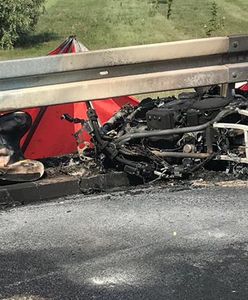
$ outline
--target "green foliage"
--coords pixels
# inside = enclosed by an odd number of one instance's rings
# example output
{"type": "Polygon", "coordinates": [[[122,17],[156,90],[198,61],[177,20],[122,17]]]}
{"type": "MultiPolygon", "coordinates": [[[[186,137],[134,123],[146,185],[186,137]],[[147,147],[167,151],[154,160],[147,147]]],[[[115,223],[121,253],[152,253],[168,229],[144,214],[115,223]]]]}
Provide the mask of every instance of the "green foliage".
{"type": "Polygon", "coordinates": [[[41,13],[44,12],[44,4],[45,0],[1,0],[0,3],[0,49],[11,49],[19,38],[33,30],[38,21],[38,19],[41,13]]]}
{"type": "MultiPolygon", "coordinates": [[[[203,25],[208,25],[211,17],[210,11],[212,0],[201,1],[197,0],[174,0],[172,7],[172,15],[168,21],[166,17],[168,6],[166,0],[122,0],[46,0],[46,13],[42,15],[34,31],[29,34],[25,40],[23,38],[15,44],[15,49],[11,51],[4,51],[0,50],[0,60],[12,59],[44,55],[57,47],[68,35],[75,34],[79,40],[92,50],[116,47],[172,41],[206,37],[207,28],[203,25]],[[156,10],[157,2],[159,7],[156,10]]],[[[224,36],[234,34],[247,34],[248,22],[248,17],[247,0],[216,0],[218,7],[218,19],[219,24],[223,23],[223,18],[225,18],[225,25],[216,31],[211,33],[212,36],[224,36]]],[[[6,0],[0,0],[1,5],[6,0]]]]}
{"type": "Polygon", "coordinates": [[[203,26],[205,27],[206,34],[208,37],[212,36],[215,32],[224,27],[224,20],[223,16],[222,18],[220,17],[219,8],[216,2],[217,1],[212,1],[211,5],[210,6],[210,17],[208,21],[207,25],[203,26]]]}
{"type": "Polygon", "coordinates": [[[149,11],[148,13],[149,17],[154,17],[158,11],[159,7],[159,0],[151,0],[153,1],[149,1],[148,3],[150,6],[149,11]]]}

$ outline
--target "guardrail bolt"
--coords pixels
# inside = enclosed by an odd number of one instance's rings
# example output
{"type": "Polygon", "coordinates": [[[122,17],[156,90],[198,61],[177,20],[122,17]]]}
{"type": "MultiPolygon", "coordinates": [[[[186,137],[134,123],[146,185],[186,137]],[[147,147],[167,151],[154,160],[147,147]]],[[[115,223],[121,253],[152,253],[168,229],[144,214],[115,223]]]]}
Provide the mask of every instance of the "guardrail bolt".
{"type": "Polygon", "coordinates": [[[233,45],[233,48],[237,48],[239,45],[238,41],[234,41],[232,45],[233,45]]]}
{"type": "Polygon", "coordinates": [[[234,79],[238,77],[237,73],[233,72],[235,73],[232,73],[232,76],[234,79]]]}

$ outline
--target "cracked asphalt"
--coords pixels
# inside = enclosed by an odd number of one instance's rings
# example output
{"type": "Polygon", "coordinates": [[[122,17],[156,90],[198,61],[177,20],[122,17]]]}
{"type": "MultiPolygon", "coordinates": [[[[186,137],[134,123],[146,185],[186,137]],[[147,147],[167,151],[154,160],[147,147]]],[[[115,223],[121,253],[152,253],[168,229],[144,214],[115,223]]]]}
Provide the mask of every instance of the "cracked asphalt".
{"type": "Polygon", "coordinates": [[[201,188],[190,190],[174,190],[163,187],[148,188],[91,196],[77,196],[46,203],[14,208],[0,213],[0,299],[109,299],[154,299],[224,299],[248,299],[248,187],[221,187],[201,188]]]}

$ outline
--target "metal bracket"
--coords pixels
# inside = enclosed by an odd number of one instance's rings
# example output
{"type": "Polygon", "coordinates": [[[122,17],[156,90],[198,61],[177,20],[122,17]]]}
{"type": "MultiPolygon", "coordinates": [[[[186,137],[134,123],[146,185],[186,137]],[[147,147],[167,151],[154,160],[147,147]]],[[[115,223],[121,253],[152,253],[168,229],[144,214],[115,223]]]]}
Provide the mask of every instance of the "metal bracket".
{"type": "Polygon", "coordinates": [[[248,36],[246,35],[232,35],[234,36],[229,36],[229,53],[240,52],[247,51],[248,53],[248,36]]]}
{"type": "Polygon", "coordinates": [[[246,81],[248,80],[248,63],[241,63],[237,64],[227,65],[229,70],[229,83],[232,83],[246,81]]]}

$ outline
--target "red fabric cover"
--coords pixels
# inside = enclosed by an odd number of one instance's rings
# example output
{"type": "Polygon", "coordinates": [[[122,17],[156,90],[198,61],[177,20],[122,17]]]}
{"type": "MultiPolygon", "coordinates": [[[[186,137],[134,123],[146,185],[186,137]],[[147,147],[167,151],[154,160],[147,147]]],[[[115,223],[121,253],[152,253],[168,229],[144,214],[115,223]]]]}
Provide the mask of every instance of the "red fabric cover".
{"type": "MultiPolygon", "coordinates": [[[[67,113],[73,117],[86,119],[86,106],[84,102],[78,103],[53,106],[48,108],[36,131],[33,136],[31,141],[25,153],[25,158],[35,159],[60,156],[76,152],[77,147],[75,138],[73,136],[74,133],[80,129],[80,125],[72,124],[66,121],[61,120],[61,116],[65,113],[67,113]]],[[[129,103],[135,106],[139,102],[133,97],[119,97],[119,98],[104,100],[94,101],[93,105],[97,112],[102,125],[104,123],[125,104],[129,103]]],[[[74,38],[70,37],[57,48],[48,55],[55,55],[63,53],[71,53],[88,50],[74,38]]],[[[31,115],[33,121],[39,112],[39,108],[25,110],[31,115]]],[[[90,137],[86,135],[85,138],[89,141],[90,137]]]]}
{"type": "MultiPolygon", "coordinates": [[[[70,123],[61,119],[62,114],[67,113],[76,118],[81,118],[86,119],[86,107],[85,103],[77,103],[73,104],[68,104],[49,107],[39,125],[25,153],[25,157],[34,159],[59,156],[75,152],[77,148],[76,141],[73,134],[79,130],[81,126],[77,124],[70,123]]],[[[97,112],[102,125],[105,122],[126,103],[130,103],[134,105],[137,105],[136,99],[129,97],[121,97],[114,99],[110,99],[103,101],[94,101],[93,105],[97,112]]],[[[37,108],[27,110],[31,115],[33,119],[37,116],[38,112],[37,108]]],[[[86,135],[84,137],[88,142],[91,138],[86,135]]]]}
{"type": "Polygon", "coordinates": [[[247,83],[243,85],[239,88],[239,89],[243,91],[244,92],[248,92],[248,83],[247,83]]]}

